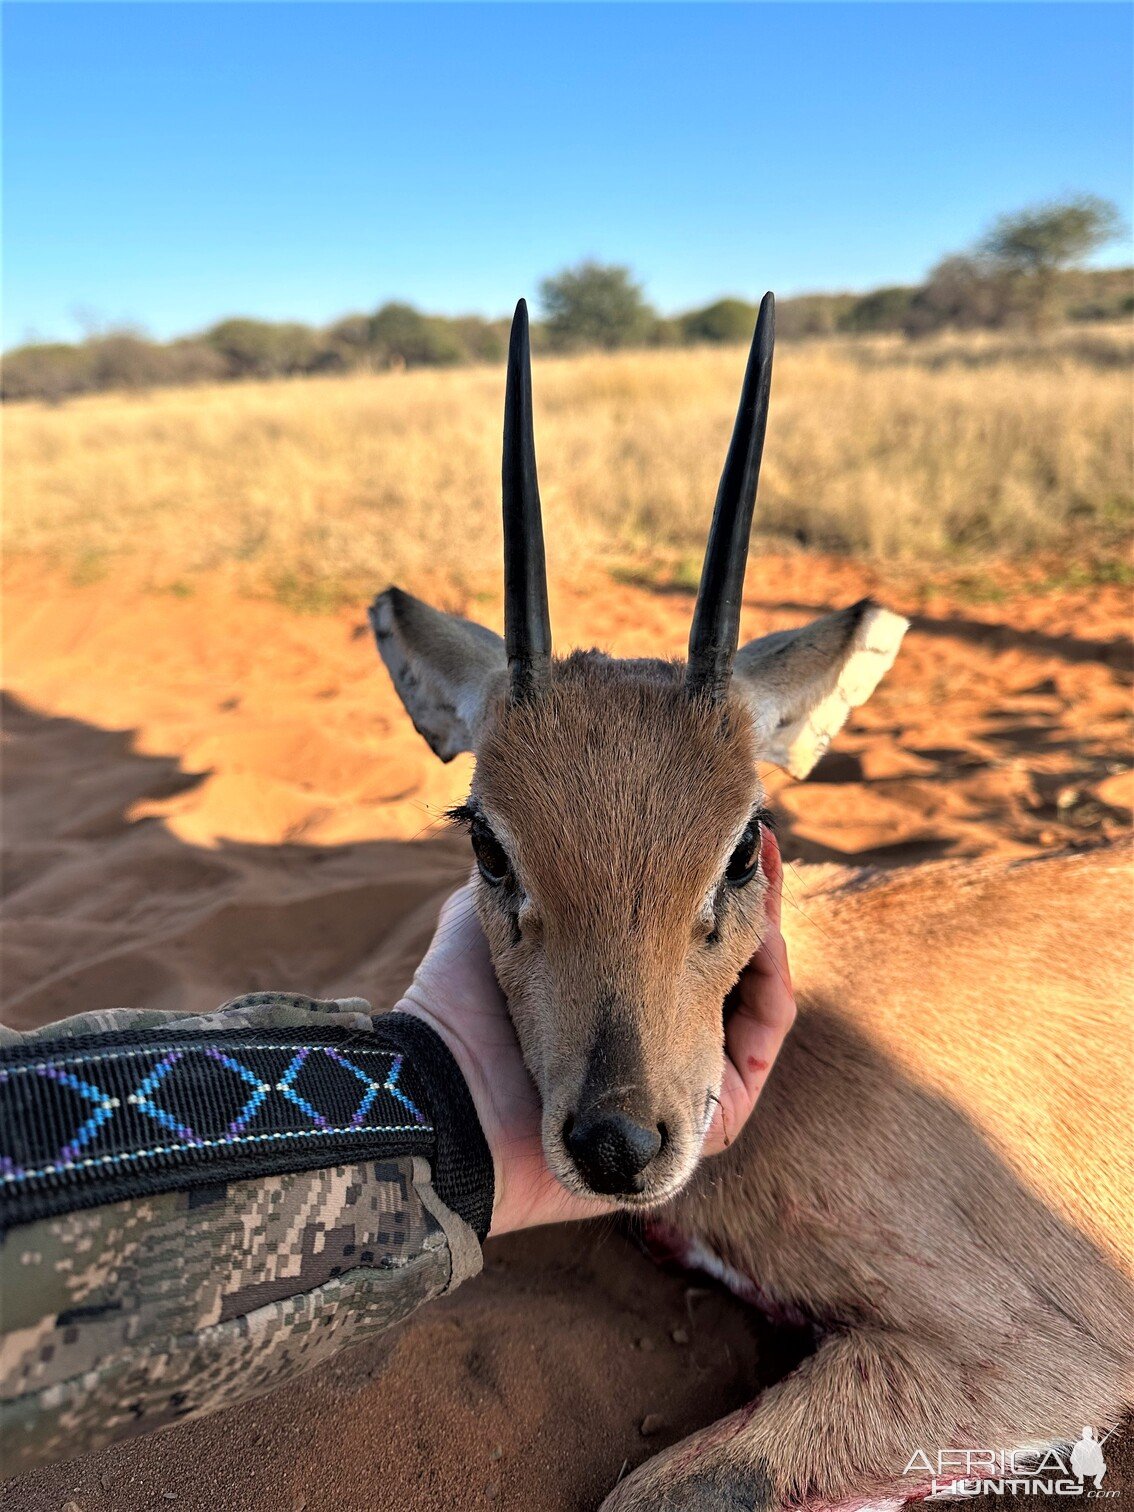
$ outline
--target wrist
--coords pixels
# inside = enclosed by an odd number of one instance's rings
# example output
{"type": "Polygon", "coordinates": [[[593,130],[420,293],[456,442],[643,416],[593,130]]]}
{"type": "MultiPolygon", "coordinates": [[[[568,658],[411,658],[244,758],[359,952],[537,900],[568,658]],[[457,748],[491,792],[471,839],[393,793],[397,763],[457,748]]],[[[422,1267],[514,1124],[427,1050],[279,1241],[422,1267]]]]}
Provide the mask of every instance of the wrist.
{"type": "Polygon", "coordinates": [[[477,1057],[458,1032],[435,1013],[428,1001],[417,990],[413,984],[392,1011],[401,1018],[410,1018],[424,1026],[443,1044],[461,1077],[489,1156],[491,1185],[490,1209],[488,1233],[495,1235],[499,1232],[499,1215],[506,1207],[507,1173],[505,1167],[501,1121],[492,1094],[477,1057]]]}
{"type": "Polygon", "coordinates": [[[416,1086],[423,1090],[427,1113],[433,1130],[432,1186],[443,1202],[469,1224],[482,1242],[487,1235],[492,1219],[495,1191],[495,1161],[468,1078],[449,1036],[443,1035],[431,1017],[411,1010],[409,1002],[402,1002],[393,1013],[375,1020],[377,1033],[384,1033],[409,1061],[416,1086]]]}

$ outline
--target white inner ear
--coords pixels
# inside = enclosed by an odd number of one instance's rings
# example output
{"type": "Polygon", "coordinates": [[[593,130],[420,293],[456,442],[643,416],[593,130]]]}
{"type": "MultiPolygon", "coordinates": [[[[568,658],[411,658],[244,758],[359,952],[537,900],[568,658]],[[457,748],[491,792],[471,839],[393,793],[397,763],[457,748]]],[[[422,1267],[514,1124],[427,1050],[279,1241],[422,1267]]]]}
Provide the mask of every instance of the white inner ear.
{"type": "Polygon", "coordinates": [[[763,755],[798,779],[808,776],[854,709],[866,701],[894,662],[909,623],[904,617],[872,604],[863,611],[843,611],[800,631],[778,634],[752,644],[743,681],[756,717],[763,755]],[[848,641],[841,619],[855,613],[861,615],[848,641]],[[759,652],[765,643],[770,649],[766,659],[759,652]],[[831,641],[830,652],[823,654],[828,637],[831,641]]]}

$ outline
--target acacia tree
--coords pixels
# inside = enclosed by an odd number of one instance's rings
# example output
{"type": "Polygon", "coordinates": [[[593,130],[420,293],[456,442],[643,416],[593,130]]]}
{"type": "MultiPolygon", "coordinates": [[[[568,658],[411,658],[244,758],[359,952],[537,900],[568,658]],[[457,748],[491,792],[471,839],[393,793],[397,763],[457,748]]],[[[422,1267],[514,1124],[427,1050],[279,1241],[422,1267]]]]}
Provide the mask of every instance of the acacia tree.
{"type": "Polygon", "coordinates": [[[1118,210],[1112,203],[1094,195],[1082,194],[1038,205],[1002,217],[994,223],[980,243],[979,254],[1010,280],[1034,331],[1040,328],[1050,317],[1059,273],[1082,262],[1092,252],[1121,236],[1123,227],[1118,210]]]}
{"type": "Polygon", "coordinates": [[[640,286],[634,281],[628,268],[616,265],[602,265],[590,260],[545,280],[540,285],[540,298],[551,344],[562,349],[589,346],[609,348],[638,344],[649,340],[657,316],[644,299],[640,286]]]}

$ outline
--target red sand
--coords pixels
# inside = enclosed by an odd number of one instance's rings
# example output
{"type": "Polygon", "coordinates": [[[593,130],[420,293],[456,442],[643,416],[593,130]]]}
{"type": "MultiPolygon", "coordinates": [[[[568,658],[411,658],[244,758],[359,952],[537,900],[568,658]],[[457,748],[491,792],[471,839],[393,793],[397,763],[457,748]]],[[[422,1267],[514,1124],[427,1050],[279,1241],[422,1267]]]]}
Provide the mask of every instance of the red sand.
{"type": "MultiPolygon", "coordinates": [[[[297,617],[275,604],[236,600],[204,581],[189,599],[137,594],[106,582],[78,589],[22,567],[7,584],[6,877],[5,1021],[22,1026],[120,1002],[178,1010],[208,1008],[239,991],[271,986],[390,1002],[413,963],[411,943],[438,887],[460,864],[462,839],[404,847],[466,790],[469,762],[440,766],[412,730],[379,666],[360,610],[324,618],[297,617]]],[[[259,1404],[12,1482],[0,1498],[5,1508],[121,1512],[168,1507],[275,1511],[502,1507],[543,1512],[593,1508],[622,1470],[749,1398],[793,1346],[708,1284],[658,1270],[611,1224],[517,1236],[488,1246],[486,1273],[446,1303],[424,1310],[382,1348],[363,1348],[259,1404]]],[[[904,862],[945,854],[1024,853],[1115,835],[1130,823],[1128,602],[1117,588],[1035,597],[1008,582],[1008,597],[990,609],[941,599],[924,605],[895,668],[806,786],[770,779],[789,859],[904,862]]],[[[552,605],[560,645],[599,643],[622,653],[680,653],[689,623],[689,597],[605,584],[600,594],[562,585],[552,605]]],[[[795,623],[877,586],[861,569],[802,557],[764,562],[745,614],[746,635],[795,623]]],[[[1116,1507],[1134,1495],[1130,1432],[1107,1447],[1116,1507]]],[[[879,596],[907,613],[915,606],[892,588],[879,596]]]]}

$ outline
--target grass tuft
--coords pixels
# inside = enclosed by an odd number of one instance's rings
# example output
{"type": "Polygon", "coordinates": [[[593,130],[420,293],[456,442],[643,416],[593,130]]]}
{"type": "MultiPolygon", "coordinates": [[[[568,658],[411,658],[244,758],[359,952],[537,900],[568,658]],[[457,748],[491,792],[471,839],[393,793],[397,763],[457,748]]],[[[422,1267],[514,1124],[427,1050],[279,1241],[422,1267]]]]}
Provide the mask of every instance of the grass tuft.
{"type": "MultiPolygon", "coordinates": [[[[226,569],[247,592],[268,593],[302,612],[320,612],[386,584],[446,580],[466,603],[497,587],[501,555],[499,483],[503,374],[494,367],[313,378],[82,398],[55,408],[28,402],[5,413],[5,548],[48,555],[87,582],[129,557],[150,581],[180,593],[201,570],[226,569]]],[[[891,561],[966,563],[1057,548],[1118,564],[1133,518],[1129,330],[1057,333],[1040,344],[981,334],[912,343],[896,337],[783,344],[777,364],[757,523],[761,539],[891,561]]],[[[623,578],[677,591],[695,591],[720,468],[729,439],[745,358],[743,349],[709,347],[545,359],[535,364],[536,424],[551,569],[580,560],[615,562],[623,578]]]]}

